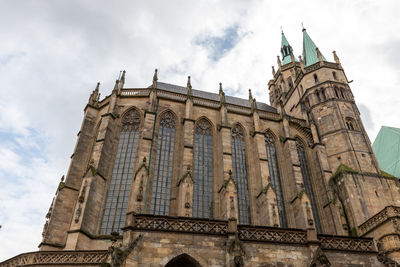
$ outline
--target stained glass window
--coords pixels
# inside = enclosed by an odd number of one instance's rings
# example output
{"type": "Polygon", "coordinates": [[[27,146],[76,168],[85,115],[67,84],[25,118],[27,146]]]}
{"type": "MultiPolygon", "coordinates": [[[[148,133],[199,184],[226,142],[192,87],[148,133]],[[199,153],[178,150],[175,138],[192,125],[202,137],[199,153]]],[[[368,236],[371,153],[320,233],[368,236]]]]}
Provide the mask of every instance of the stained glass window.
{"type": "Polygon", "coordinates": [[[195,125],[195,138],[194,161],[194,181],[193,204],[193,216],[203,218],[212,218],[213,216],[213,145],[211,124],[206,119],[202,119],[195,125]]]}
{"type": "Polygon", "coordinates": [[[121,227],[125,225],[126,212],[132,179],[132,175],[138,142],[140,119],[139,113],[134,109],[126,113],[123,119],[117,151],[109,187],[107,194],[105,208],[100,233],[105,235],[113,232],[117,232],[121,233],[121,227]]]}
{"type": "Polygon", "coordinates": [[[154,172],[154,176],[152,184],[152,190],[150,212],[151,214],[160,215],[168,215],[169,211],[171,194],[171,188],[173,165],[174,146],[175,136],[175,116],[170,112],[165,112],[160,119],[158,134],[156,157],[154,172]]]}
{"type": "Polygon", "coordinates": [[[287,227],[287,221],[284,203],[284,200],[280,176],[276,150],[274,140],[271,134],[267,132],[264,136],[267,155],[269,170],[270,174],[271,182],[276,194],[279,211],[280,223],[281,227],[287,227]]]}
{"type": "Polygon", "coordinates": [[[305,191],[309,197],[310,199],[312,211],[315,222],[316,229],[318,233],[322,233],[322,229],[316,200],[314,191],[312,185],[311,179],[311,175],[309,171],[308,164],[304,147],[300,141],[296,139],[296,144],[298,156],[300,163],[301,172],[303,177],[303,182],[305,191]]]}
{"type": "Polygon", "coordinates": [[[250,202],[248,184],[248,178],[246,164],[246,154],[245,143],[244,139],[243,130],[239,125],[235,125],[232,130],[232,150],[233,170],[234,180],[238,187],[237,189],[239,221],[240,224],[251,224],[250,202]]]}

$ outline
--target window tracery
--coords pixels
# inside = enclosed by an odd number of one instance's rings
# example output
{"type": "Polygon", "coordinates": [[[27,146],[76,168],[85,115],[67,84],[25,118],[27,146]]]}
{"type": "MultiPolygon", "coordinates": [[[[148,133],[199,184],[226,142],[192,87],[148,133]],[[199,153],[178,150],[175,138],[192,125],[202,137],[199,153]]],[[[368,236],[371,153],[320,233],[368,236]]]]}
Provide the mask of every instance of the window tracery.
{"type": "Polygon", "coordinates": [[[280,222],[281,227],[287,227],[287,221],[284,203],[284,199],[279,171],[276,149],[275,144],[273,137],[270,133],[266,132],[264,136],[268,162],[268,164],[272,186],[276,193],[277,200],[279,212],[280,222]]]}
{"type": "Polygon", "coordinates": [[[140,116],[137,110],[133,109],[126,113],[122,120],[122,128],[120,134],[115,161],[108,191],[107,192],[106,201],[100,233],[105,235],[113,232],[117,232],[121,233],[121,227],[125,225],[126,212],[132,179],[132,174],[134,167],[139,134],[140,116]]]}
{"type": "Polygon", "coordinates": [[[201,218],[213,218],[213,140],[211,124],[204,118],[196,123],[195,134],[194,164],[194,178],[193,201],[193,216],[201,218]]]}
{"type": "Polygon", "coordinates": [[[151,202],[150,207],[150,213],[157,215],[168,215],[169,211],[171,194],[171,189],[173,165],[174,148],[175,138],[175,117],[170,111],[164,113],[160,119],[157,144],[156,156],[152,186],[151,202]]]}
{"type": "Polygon", "coordinates": [[[240,125],[236,124],[232,129],[232,151],[233,169],[234,179],[237,186],[238,209],[239,217],[239,224],[251,224],[250,203],[249,191],[248,184],[248,177],[246,163],[246,151],[243,130],[240,125]]]}

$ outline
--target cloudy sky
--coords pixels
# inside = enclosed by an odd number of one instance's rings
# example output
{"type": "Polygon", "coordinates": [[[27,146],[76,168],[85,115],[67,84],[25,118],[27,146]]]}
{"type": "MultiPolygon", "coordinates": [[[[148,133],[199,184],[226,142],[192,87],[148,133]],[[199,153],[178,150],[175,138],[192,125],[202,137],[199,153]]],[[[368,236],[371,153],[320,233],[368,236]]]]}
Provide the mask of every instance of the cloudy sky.
{"type": "Polygon", "coordinates": [[[219,82],[223,83],[228,95],[247,97],[247,89],[251,87],[257,100],[269,103],[267,83],[271,76],[271,66],[275,65],[280,46],[280,28],[282,27],[297,56],[302,52],[301,22],[328,61],[333,61],[332,51],[336,49],[349,80],[354,80],[351,86],[371,140],[373,141],[381,125],[400,127],[399,113],[400,99],[400,36],[400,1],[250,1],[187,1],[75,1],[71,0],[29,1],[0,0],[0,223],[0,261],[20,253],[37,250],[46,214],[61,176],[66,173],[81,122],[84,107],[97,81],[101,82],[101,95],[109,95],[121,69],[127,71],[126,87],[144,87],[150,85],[154,69],[159,68],[159,80],[185,86],[187,77],[191,75],[193,88],[217,92],[219,82]]]}

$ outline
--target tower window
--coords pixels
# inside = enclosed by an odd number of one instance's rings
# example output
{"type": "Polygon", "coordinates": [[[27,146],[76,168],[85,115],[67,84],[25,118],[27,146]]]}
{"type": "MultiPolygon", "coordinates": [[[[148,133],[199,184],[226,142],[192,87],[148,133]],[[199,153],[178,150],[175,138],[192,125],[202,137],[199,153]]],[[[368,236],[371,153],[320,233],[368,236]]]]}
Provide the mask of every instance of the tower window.
{"type": "Polygon", "coordinates": [[[309,170],[308,164],[304,147],[300,141],[296,139],[296,144],[297,152],[300,164],[301,173],[302,173],[304,187],[305,191],[309,197],[310,199],[312,210],[313,215],[315,222],[316,229],[318,233],[322,233],[322,229],[319,217],[319,214],[316,200],[315,195],[312,184],[310,171],[309,170]]]}
{"type": "Polygon", "coordinates": [[[337,80],[337,76],[335,71],[332,72],[332,73],[334,80],[337,80]]]}
{"type": "Polygon", "coordinates": [[[175,118],[171,112],[165,112],[160,120],[160,124],[158,133],[157,150],[152,187],[150,214],[161,215],[168,215],[169,212],[171,193],[172,171],[173,167],[174,143],[175,139],[175,118]]]}
{"type": "Polygon", "coordinates": [[[289,88],[293,88],[293,83],[291,77],[289,77],[288,80],[289,88]]]}
{"type": "Polygon", "coordinates": [[[105,208],[100,233],[104,235],[109,234],[113,232],[117,232],[121,233],[121,227],[123,227],[125,223],[126,213],[131,184],[138,141],[140,120],[139,113],[135,110],[131,110],[124,116],[115,161],[109,187],[107,194],[105,208]]]}
{"type": "Polygon", "coordinates": [[[314,82],[317,83],[318,83],[318,77],[315,73],[313,76],[314,78],[314,82]]]}
{"type": "Polygon", "coordinates": [[[343,88],[340,88],[340,91],[339,89],[341,97],[344,99],[345,99],[344,90],[343,88]]]}
{"type": "Polygon", "coordinates": [[[248,179],[246,163],[246,151],[243,130],[241,126],[237,124],[232,128],[232,149],[233,171],[234,179],[237,186],[237,190],[239,221],[240,224],[251,224],[250,205],[250,201],[248,183],[248,179]]]}
{"type": "Polygon", "coordinates": [[[280,222],[282,227],[287,227],[287,221],[284,203],[281,180],[280,178],[279,171],[277,156],[274,139],[271,134],[267,132],[264,136],[265,143],[267,155],[271,181],[273,188],[276,193],[277,200],[279,212],[280,222]]]}
{"type": "Polygon", "coordinates": [[[203,218],[213,218],[213,148],[212,131],[210,123],[206,119],[202,119],[196,124],[195,133],[194,167],[194,178],[193,201],[193,216],[203,218]]]}
{"type": "Polygon", "coordinates": [[[350,119],[349,117],[345,119],[345,122],[347,129],[352,130],[356,130],[356,129],[355,125],[356,126],[355,122],[351,117],[350,119]]]}
{"type": "Polygon", "coordinates": [[[335,96],[338,98],[339,98],[338,88],[336,87],[334,87],[335,96]]]}

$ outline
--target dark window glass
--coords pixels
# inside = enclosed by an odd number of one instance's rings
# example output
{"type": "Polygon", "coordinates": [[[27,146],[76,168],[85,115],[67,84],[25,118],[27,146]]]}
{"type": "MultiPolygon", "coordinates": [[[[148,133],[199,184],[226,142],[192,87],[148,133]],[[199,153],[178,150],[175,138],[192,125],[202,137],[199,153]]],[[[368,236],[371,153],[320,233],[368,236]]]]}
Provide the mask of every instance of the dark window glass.
{"type": "Polygon", "coordinates": [[[251,224],[250,206],[250,202],[248,184],[248,180],[246,164],[246,156],[245,143],[244,139],[243,130],[239,125],[235,125],[232,130],[232,151],[233,169],[233,173],[235,181],[238,187],[237,192],[239,211],[238,209],[239,217],[239,224],[251,224]]]}
{"type": "Polygon", "coordinates": [[[281,227],[287,227],[287,221],[284,203],[284,199],[282,189],[281,178],[280,180],[279,170],[276,151],[274,140],[270,133],[265,133],[264,137],[265,141],[267,156],[269,168],[271,181],[274,191],[275,189],[278,204],[280,220],[281,227]]]}
{"type": "Polygon", "coordinates": [[[207,120],[203,119],[196,124],[195,133],[194,167],[194,181],[193,204],[193,216],[203,218],[213,218],[213,154],[212,131],[210,123],[207,120]]]}
{"type": "Polygon", "coordinates": [[[168,215],[169,213],[171,191],[172,173],[175,133],[175,120],[173,115],[170,111],[163,114],[160,120],[157,145],[154,175],[152,186],[152,190],[150,212],[151,214],[160,215],[168,215]]]}
{"type": "Polygon", "coordinates": [[[309,197],[311,202],[311,206],[313,215],[315,221],[316,229],[318,233],[322,233],[322,229],[319,216],[317,204],[311,180],[311,175],[309,171],[307,160],[304,147],[303,146],[299,140],[296,140],[296,144],[297,150],[303,181],[305,191],[309,197]]]}
{"type": "Polygon", "coordinates": [[[131,110],[124,116],[118,146],[109,188],[107,194],[105,207],[100,234],[108,235],[114,232],[122,233],[120,229],[125,225],[126,211],[129,195],[133,169],[134,169],[134,162],[136,154],[139,133],[140,117],[136,110],[131,110]]]}
{"type": "Polygon", "coordinates": [[[313,75],[315,83],[318,83],[318,78],[316,74],[313,75]]]}

